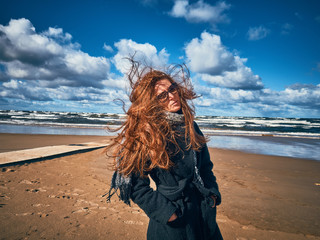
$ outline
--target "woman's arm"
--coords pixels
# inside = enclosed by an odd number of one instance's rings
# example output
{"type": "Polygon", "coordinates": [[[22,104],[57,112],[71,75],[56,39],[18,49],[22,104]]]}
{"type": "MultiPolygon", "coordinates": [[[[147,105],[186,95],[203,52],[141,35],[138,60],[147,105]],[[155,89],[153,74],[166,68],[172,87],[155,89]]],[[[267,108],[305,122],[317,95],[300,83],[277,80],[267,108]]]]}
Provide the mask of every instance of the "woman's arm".
{"type": "Polygon", "coordinates": [[[175,213],[177,209],[172,202],[165,197],[160,193],[158,191],[154,191],[150,186],[150,181],[148,177],[143,178],[137,175],[133,175],[132,180],[132,184],[131,197],[132,201],[136,203],[148,216],[148,217],[153,219],[161,223],[166,224],[169,220],[173,221],[175,213]]]}

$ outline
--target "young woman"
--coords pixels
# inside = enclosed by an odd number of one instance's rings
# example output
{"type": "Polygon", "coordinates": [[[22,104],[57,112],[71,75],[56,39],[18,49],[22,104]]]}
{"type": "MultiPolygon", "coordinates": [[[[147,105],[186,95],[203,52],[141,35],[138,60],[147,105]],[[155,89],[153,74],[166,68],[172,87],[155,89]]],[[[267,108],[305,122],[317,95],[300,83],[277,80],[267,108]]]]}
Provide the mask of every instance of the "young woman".
{"type": "Polygon", "coordinates": [[[221,198],[215,176],[211,173],[213,165],[210,158],[205,138],[194,120],[194,110],[188,101],[197,98],[190,83],[188,72],[184,66],[172,69],[175,75],[148,68],[140,70],[138,62],[131,60],[132,66],[128,76],[132,89],[130,96],[131,105],[127,113],[127,118],[113,144],[108,148],[113,150],[115,172],[112,179],[108,200],[118,190],[120,190],[120,199],[130,205],[130,199],[142,208],[150,219],[146,238],[150,240],[157,239],[192,239],[196,240],[207,239],[222,239],[220,231],[216,222],[216,206],[220,204],[221,198]],[[156,182],[157,189],[153,190],[150,186],[148,175],[156,182]]]}

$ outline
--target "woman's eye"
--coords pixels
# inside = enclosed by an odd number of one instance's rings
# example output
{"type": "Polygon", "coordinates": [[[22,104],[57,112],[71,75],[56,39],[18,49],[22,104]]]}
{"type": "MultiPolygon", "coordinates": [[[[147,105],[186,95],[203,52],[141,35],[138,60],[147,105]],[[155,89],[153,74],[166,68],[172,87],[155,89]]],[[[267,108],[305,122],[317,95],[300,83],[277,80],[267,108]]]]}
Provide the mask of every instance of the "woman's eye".
{"type": "Polygon", "coordinates": [[[163,92],[157,96],[158,99],[162,99],[166,97],[166,92],[163,92]]]}

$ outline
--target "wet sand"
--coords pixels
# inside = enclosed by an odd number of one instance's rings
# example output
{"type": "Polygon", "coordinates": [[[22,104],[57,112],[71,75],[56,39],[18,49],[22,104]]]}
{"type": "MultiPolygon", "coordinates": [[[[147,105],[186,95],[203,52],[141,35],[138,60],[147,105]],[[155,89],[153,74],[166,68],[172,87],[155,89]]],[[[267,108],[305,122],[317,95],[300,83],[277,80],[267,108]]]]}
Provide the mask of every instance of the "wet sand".
{"type": "MultiPolygon", "coordinates": [[[[112,172],[107,169],[108,160],[100,149],[89,152],[20,165],[13,165],[0,168],[0,233],[1,239],[145,239],[148,221],[146,215],[134,204],[130,207],[118,201],[115,196],[109,204],[101,197],[108,190],[112,172]]],[[[217,178],[222,196],[222,203],[218,208],[217,220],[225,239],[259,239],[263,240],[278,239],[320,239],[320,162],[311,160],[251,154],[235,151],[216,149],[209,149],[214,165],[214,172],[217,178]]],[[[16,150],[35,147],[105,140],[106,137],[94,136],[71,136],[0,134],[1,144],[0,151],[16,150]]]]}

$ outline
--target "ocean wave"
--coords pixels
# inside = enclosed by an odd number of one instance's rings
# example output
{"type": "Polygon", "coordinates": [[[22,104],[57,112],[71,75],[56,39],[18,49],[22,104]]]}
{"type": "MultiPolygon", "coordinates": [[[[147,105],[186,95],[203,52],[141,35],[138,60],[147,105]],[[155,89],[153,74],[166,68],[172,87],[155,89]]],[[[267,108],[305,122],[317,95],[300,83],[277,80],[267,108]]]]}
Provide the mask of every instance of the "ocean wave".
{"type": "MultiPolygon", "coordinates": [[[[257,117],[237,117],[215,116],[196,116],[196,121],[202,130],[209,135],[230,135],[253,136],[270,136],[289,137],[312,138],[320,139],[320,119],[294,118],[279,118],[257,117]]],[[[37,111],[27,111],[5,110],[0,110],[0,124],[11,124],[29,126],[49,126],[56,127],[79,128],[99,128],[103,129],[107,126],[120,126],[126,119],[126,114],[104,113],[93,113],[83,112],[79,113],[75,112],[37,111]]]]}

